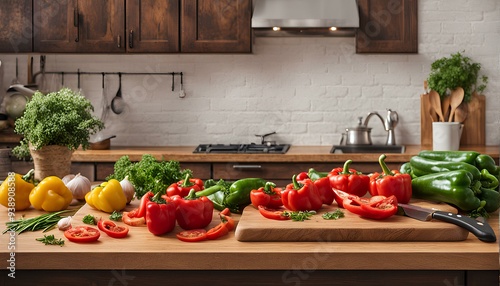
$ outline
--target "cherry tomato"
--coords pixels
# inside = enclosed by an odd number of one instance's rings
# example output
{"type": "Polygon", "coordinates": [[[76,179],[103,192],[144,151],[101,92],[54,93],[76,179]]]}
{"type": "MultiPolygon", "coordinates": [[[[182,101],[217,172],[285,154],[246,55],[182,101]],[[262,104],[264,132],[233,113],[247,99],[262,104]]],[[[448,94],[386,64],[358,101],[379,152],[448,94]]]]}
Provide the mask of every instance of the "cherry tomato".
{"type": "Polygon", "coordinates": [[[129,230],[127,227],[121,226],[116,225],[113,221],[109,220],[99,220],[98,225],[99,230],[103,231],[104,232],[109,236],[115,238],[122,238],[128,235],[129,230]]]}
{"type": "Polygon", "coordinates": [[[207,238],[213,240],[223,236],[227,235],[229,231],[224,222],[221,222],[221,223],[207,231],[207,235],[206,233],[207,238]]]}
{"type": "Polygon", "coordinates": [[[99,230],[89,226],[76,226],[78,227],[73,227],[69,229],[64,232],[65,237],[70,241],[80,243],[85,243],[90,242],[97,241],[100,236],[100,234],[99,230]]]}
{"type": "Polygon", "coordinates": [[[189,242],[195,242],[202,241],[207,239],[207,232],[203,229],[193,229],[191,230],[186,230],[176,234],[177,238],[182,241],[189,242]]]}
{"type": "Polygon", "coordinates": [[[126,224],[132,226],[137,226],[144,225],[146,224],[145,219],[144,217],[135,217],[135,215],[138,211],[138,209],[135,209],[129,212],[123,212],[122,215],[122,221],[126,224]]]}
{"type": "Polygon", "coordinates": [[[258,208],[261,215],[265,217],[265,218],[277,220],[288,220],[291,218],[287,215],[285,215],[285,209],[281,208],[273,209],[265,207],[261,205],[258,208]]]}

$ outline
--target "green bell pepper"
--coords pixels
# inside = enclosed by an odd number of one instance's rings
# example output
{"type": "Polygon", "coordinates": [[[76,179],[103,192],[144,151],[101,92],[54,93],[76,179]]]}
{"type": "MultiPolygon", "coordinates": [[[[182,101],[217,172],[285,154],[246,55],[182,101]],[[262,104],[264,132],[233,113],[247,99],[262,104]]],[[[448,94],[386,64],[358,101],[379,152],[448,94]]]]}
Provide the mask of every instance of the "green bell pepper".
{"type": "Polygon", "coordinates": [[[227,204],[234,205],[247,205],[251,203],[250,196],[250,192],[255,189],[259,189],[260,187],[264,187],[267,182],[268,181],[260,178],[247,178],[241,179],[236,181],[232,183],[229,189],[229,194],[226,196],[225,201],[227,204]]]}
{"type": "Polygon", "coordinates": [[[417,177],[412,180],[412,191],[414,197],[434,201],[450,203],[465,211],[470,211],[479,208],[481,204],[481,200],[475,195],[480,193],[480,181],[473,182],[471,173],[464,170],[455,170],[453,171],[434,173],[417,177]]]}
{"type": "Polygon", "coordinates": [[[458,170],[464,170],[470,172],[474,181],[481,180],[481,174],[480,170],[473,165],[463,162],[439,161],[418,156],[413,156],[410,161],[411,168],[416,177],[433,173],[445,172],[449,171],[458,170]]]}
{"type": "Polygon", "coordinates": [[[484,210],[489,213],[494,212],[500,208],[500,193],[495,190],[481,187],[480,190],[481,191],[478,197],[480,200],[485,201],[484,210]]]}
{"type": "Polygon", "coordinates": [[[500,166],[497,166],[496,163],[492,157],[486,154],[481,154],[475,158],[475,164],[480,170],[485,169],[491,174],[498,176],[500,172],[500,166]]]}
{"type": "Polygon", "coordinates": [[[439,161],[460,162],[464,162],[473,165],[475,165],[476,158],[481,154],[479,152],[471,151],[434,151],[424,150],[419,152],[418,156],[425,158],[434,160],[439,161]]]}

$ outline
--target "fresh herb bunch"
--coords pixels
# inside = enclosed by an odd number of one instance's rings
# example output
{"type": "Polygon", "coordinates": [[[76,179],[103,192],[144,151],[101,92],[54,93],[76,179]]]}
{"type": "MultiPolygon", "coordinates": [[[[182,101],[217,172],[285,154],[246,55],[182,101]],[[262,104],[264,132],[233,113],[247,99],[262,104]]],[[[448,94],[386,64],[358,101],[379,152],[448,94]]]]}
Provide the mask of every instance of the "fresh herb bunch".
{"type": "MultiPolygon", "coordinates": [[[[89,146],[90,135],[94,134],[104,128],[104,123],[96,117],[92,115],[94,109],[90,101],[78,92],[75,92],[68,88],[64,88],[58,91],[46,94],[36,91],[31,100],[27,103],[23,116],[17,119],[15,125],[15,132],[24,136],[23,140],[25,144],[21,145],[15,148],[28,148],[28,141],[36,150],[48,145],[55,145],[66,146],[71,150],[75,150],[81,146],[85,151],[89,146]]],[[[21,150],[17,150],[13,153],[23,154],[21,150]]]]}
{"type": "Polygon", "coordinates": [[[167,161],[163,160],[159,161],[153,156],[150,154],[144,154],[139,162],[131,162],[129,156],[123,156],[114,164],[114,173],[107,177],[106,180],[115,179],[121,181],[128,175],[129,181],[134,185],[137,199],[139,199],[150,190],[155,194],[161,192],[165,192],[169,185],[183,179],[188,173],[192,175],[192,171],[188,169],[182,170],[178,161],[167,161]]]}
{"type": "Polygon", "coordinates": [[[461,86],[464,90],[464,101],[469,102],[474,92],[482,93],[486,87],[488,81],[488,77],[484,76],[479,77],[479,72],[481,68],[481,64],[472,62],[470,58],[461,54],[459,51],[455,54],[452,54],[450,58],[445,57],[438,59],[431,64],[431,71],[428,80],[428,87],[433,90],[437,91],[442,98],[446,97],[447,92],[455,89],[461,86]]]}
{"type": "Polygon", "coordinates": [[[44,235],[44,237],[42,238],[36,238],[36,241],[39,241],[45,244],[46,245],[58,245],[62,247],[64,244],[64,240],[62,239],[56,239],[54,235],[44,235]]]}

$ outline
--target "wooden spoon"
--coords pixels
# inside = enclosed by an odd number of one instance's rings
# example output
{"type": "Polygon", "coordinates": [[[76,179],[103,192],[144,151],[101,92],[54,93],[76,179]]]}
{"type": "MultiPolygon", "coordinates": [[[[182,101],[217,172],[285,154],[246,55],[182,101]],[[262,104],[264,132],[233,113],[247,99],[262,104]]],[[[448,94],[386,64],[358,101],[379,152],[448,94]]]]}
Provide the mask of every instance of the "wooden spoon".
{"type": "Polygon", "coordinates": [[[442,101],[441,104],[442,104],[442,108],[444,119],[444,121],[446,121],[450,119],[449,117],[450,111],[450,96],[446,96],[442,101]]]}
{"type": "Polygon", "coordinates": [[[462,103],[456,108],[454,117],[454,121],[457,122],[463,123],[466,119],[468,115],[468,109],[466,104],[464,103],[462,103]]]}
{"type": "Polygon", "coordinates": [[[452,120],[456,109],[462,102],[464,98],[464,92],[463,88],[459,87],[456,88],[456,89],[452,91],[449,97],[450,97],[450,106],[451,108],[448,120],[448,122],[452,122],[454,120],[452,120]]]}
{"type": "Polygon", "coordinates": [[[435,90],[431,90],[429,93],[430,103],[431,106],[434,110],[437,115],[438,115],[439,121],[444,122],[444,118],[441,107],[441,100],[439,95],[435,90]]]}

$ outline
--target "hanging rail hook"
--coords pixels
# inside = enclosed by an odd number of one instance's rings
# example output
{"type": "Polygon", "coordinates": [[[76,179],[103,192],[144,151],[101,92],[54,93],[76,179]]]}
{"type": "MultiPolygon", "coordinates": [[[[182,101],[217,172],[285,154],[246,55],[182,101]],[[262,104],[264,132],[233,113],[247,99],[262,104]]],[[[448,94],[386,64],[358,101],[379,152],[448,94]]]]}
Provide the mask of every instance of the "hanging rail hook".
{"type": "Polygon", "coordinates": [[[172,73],[172,91],[174,91],[174,73],[172,73]]]}

